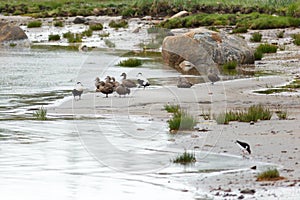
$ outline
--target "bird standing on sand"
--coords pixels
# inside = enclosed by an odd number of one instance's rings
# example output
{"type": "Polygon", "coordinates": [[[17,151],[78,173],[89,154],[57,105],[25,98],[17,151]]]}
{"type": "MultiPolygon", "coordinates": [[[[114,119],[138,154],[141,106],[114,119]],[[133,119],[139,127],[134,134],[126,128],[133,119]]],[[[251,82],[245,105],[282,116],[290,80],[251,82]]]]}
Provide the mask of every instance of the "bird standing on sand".
{"type": "Polygon", "coordinates": [[[80,83],[82,82],[77,82],[75,87],[72,91],[73,97],[74,95],[74,100],[77,95],[79,98],[78,100],[81,99],[81,96],[83,92],[83,88],[84,89],[82,84],[80,83]]]}
{"type": "Polygon", "coordinates": [[[98,77],[96,77],[95,82],[96,89],[99,89],[101,82],[100,83],[100,78],[98,77]]]}
{"type": "Polygon", "coordinates": [[[218,73],[216,73],[211,70],[210,70],[207,76],[208,76],[208,78],[211,82],[213,85],[215,81],[216,82],[220,80],[220,77],[216,74],[218,73]]]}
{"type": "Polygon", "coordinates": [[[236,141],[235,143],[242,149],[243,154],[245,154],[245,153],[250,155],[251,153],[250,145],[248,143],[237,140],[236,141]]]}
{"type": "Polygon", "coordinates": [[[139,73],[138,73],[137,77],[137,81],[140,86],[139,87],[141,87],[141,86],[144,87],[145,90],[145,87],[150,86],[150,84],[147,78],[144,77],[141,72],[139,73]]]}
{"type": "Polygon", "coordinates": [[[120,98],[122,94],[123,96],[124,94],[124,98],[127,93],[129,96],[130,93],[130,89],[126,87],[122,84],[120,84],[115,90],[118,95],[119,93],[120,98]]]}
{"type": "Polygon", "coordinates": [[[96,89],[96,92],[100,92],[106,95],[106,98],[108,98],[108,94],[114,93],[112,92],[114,91],[112,86],[109,85],[102,81],[100,83],[99,89],[96,89]]]}
{"type": "Polygon", "coordinates": [[[137,86],[135,82],[133,80],[127,79],[125,78],[127,77],[126,73],[122,73],[121,76],[122,78],[123,76],[122,83],[123,85],[128,88],[132,88],[137,86]]]}
{"type": "Polygon", "coordinates": [[[177,84],[177,87],[180,88],[189,88],[193,86],[193,84],[183,77],[179,77],[177,84]]]}

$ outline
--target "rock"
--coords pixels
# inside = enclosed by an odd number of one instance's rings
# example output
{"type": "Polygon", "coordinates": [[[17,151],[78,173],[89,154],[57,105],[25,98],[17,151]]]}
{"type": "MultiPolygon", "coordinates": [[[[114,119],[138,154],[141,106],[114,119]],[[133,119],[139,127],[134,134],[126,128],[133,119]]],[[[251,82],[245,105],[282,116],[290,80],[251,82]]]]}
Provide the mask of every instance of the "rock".
{"type": "Polygon", "coordinates": [[[196,70],[197,68],[197,73],[193,72],[187,74],[206,74],[209,67],[212,67],[217,65],[221,65],[229,61],[235,60],[240,64],[254,64],[254,53],[252,49],[247,45],[246,41],[239,37],[234,35],[230,35],[224,32],[220,33],[216,32],[203,28],[199,28],[184,34],[173,36],[169,36],[164,39],[162,46],[162,55],[165,62],[170,66],[181,72],[184,72],[180,69],[179,64],[185,60],[190,62],[195,65],[196,70]]]}
{"type": "Polygon", "coordinates": [[[87,20],[83,17],[76,17],[73,22],[75,24],[84,24],[86,21],[87,20]]]}
{"type": "Polygon", "coordinates": [[[0,42],[13,41],[17,40],[21,40],[28,39],[27,35],[25,33],[19,26],[11,25],[10,25],[6,23],[1,23],[0,21],[0,42]]]}
{"type": "Polygon", "coordinates": [[[237,198],[239,199],[243,199],[246,198],[242,195],[241,195],[237,198]]]}
{"type": "Polygon", "coordinates": [[[256,191],[253,189],[247,189],[249,188],[242,190],[241,189],[240,193],[245,194],[253,194],[251,195],[255,194],[256,191]]]}

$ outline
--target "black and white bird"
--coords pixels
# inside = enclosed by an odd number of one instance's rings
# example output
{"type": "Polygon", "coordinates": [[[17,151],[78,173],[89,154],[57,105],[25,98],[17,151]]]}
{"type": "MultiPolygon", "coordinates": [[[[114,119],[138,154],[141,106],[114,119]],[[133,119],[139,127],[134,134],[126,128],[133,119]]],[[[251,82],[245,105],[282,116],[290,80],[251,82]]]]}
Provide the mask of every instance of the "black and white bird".
{"type": "Polygon", "coordinates": [[[141,72],[137,74],[137,81],[140,87],[144,87],[145,90],[145,87],[150,86],[150,84],[147,78],[144,77],[141,72]]]}
{"type": "Polygon", "coordinates": [[[242,149],[243,155],[245,154],[249,154],[250,156],[251,152],[250,145],[248,143],[237,140],[236,141],[235,143],[242,149]]]}
{"type": "Polygon", "coordinates": [[[81,96],[83,92],[83,88],[84,90],[82,83],[81,82],[77,82],[74,89],[73,88],[72,93],[74,97],[74,100],[76,96],[78,96],[80,100],[81,98],[81,96]]]}

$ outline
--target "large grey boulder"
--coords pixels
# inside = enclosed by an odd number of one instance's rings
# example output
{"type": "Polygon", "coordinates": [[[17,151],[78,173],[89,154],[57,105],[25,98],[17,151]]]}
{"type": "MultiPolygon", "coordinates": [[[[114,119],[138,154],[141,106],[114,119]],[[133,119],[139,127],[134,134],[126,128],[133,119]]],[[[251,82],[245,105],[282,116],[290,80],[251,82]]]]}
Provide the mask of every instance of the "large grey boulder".
{"type": "Polygon", "coordinates": [[[185,74],[207,74],[209,68],[218,66],[230,61],[236,60],[239,64],[254,64],[254,53],[252,49],[247,45],[246,41],[239,37],[235,35],[230,35],[226,33],[222,32],[222,33],[212,31],[203,28],[199,28],[184,34],[175,36],[169,36],[164,39],[162,46],[162,55],[165,62],[170,66],[185,74]],[[194,65],[196,69],[187,71],[181,69],[180,64],[184,61],[188,61],[194,65]]]}
{"type": "Polygon", "coordinates": [[[28,39],[27,35],[25,33],[19,26],[11,25],[10,25],[6,23],[1,23],[0,21],[0,43],[8,41],[12,41],[28,39]]]}

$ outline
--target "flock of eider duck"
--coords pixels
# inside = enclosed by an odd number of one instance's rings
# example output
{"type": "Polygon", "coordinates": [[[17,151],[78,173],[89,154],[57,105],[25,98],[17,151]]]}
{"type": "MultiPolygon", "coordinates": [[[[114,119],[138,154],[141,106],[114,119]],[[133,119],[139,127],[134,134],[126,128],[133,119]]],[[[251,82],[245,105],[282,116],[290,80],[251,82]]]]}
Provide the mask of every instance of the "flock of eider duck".
{"type": "MultiPolygon", "coordinates": [[[[100,81],[100,77],[96,77],[95,82],[96,92],[100,92],[104,94],[105,94],[106,99],[110,93],[111,94],[115,92],[121,97],[123,94],[124,98],[125,96],[130,94],[130,88],[143,87],[144,89],[148,86],[150,86],[149,80],[145,77],[144,77],[142,73],[138,73],[137,76],[137,80],[127,79],[127,73],[123,73],[120,75],[122,78],[121,82],[116,81],[115,77],[108,76],[103,80],[105,81],[100,81]]],[[[185,78],[183,77],[179,77],[177,83],[177,87],[180,88],[191,88],[194,84],[190,82],[185,78]]],[[[74,99],[77,95],[80,99],[83,92],[83,87],[81,83],[82,82],[77,82],[76,86],[72,91],[72,93],[74,97],[74,99]]],[[[215,73],[211,72],[208,75],[208,79],[210,80],[212,84],[220,80],[219,76],[215,73]]]]}

